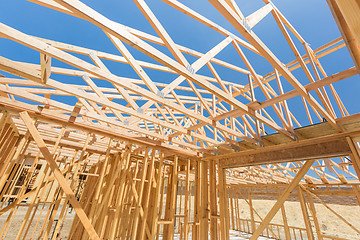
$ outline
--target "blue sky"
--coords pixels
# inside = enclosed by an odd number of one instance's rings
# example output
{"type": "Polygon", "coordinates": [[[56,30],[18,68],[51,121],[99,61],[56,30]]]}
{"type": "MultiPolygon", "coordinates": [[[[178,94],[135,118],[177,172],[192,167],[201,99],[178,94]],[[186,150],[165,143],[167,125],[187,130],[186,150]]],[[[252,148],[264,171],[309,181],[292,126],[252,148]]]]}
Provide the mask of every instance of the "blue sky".
{"type": "MultiPolygon", "coordinates": [[[[0,22],[4,23],[28,34],[94,49],[106,52],[118,54],[117,50],[100,29],[85,21],[23,0],[4,1],[0,10],[0,22]]],[[[312,0],[295,1],[283,0],[273,0],[274,4],[278,7],[308,43],[315,49],[341,35],[333,19],[325,0],[316,1],[312,0]]],[[[220,34],[176,10],[159,0],[148,0],[147,3],[176,43],[192,48],[200,52],[205,53],[226,37],[220,34]]],[[[154,31],[138,9],[133,1],[105,0],[101,1],[87,0],[84,2],[110,19],[137,29],[156,35],[154,31]]],[[[269,15],[252,30],[260,37],[282,62],[286,63],[291,61],[295,58],[271,15],[269,15]]],[[[358,101],[359,77],[357,76],[334,84],[334,85],[350,114],[359,113],[358,101]]],[[[0,55],[16,60],[39,63],[38,53],[28,48],[8,40],[0,39],[0,55]]],[[[207,0],[182,0],[181,2],[239,36],[235,29],[225,20],[207,0]]],[[[346,48],[342,49],[325,57],[320,60],[329,75],[342,71],[354,65],[346,48]]],[[[255,69],[260,74],[266,74],[271,70],[271,66],[262,58],[248,51],[244,50],[255,69]]],[[[223,79],[242,84],[247,84],[247,76],[214,65],[223,79]]],[[[138,78],[135,73],[128,65],[104,61],[111,71],[121,76],[138,78]]],[[[300,97],[289,100],[291,110],[304,126],[308,124],[300,97]]],[[[241,67],[245,66],[230,44],[217,58],[230,62],[241,67]]],[[[254,1],[242,0],[237,2],[246,17],[264,5],[262,1],[254,1]]],[[[151,70],[145,70],[155,81],[167,83],[176,78],[174,74],[160,73],[151,70]]],[[[53,78],[62,82],[84,84],[81,78],[53,75],[53,78]]],[[[152,62],[153,60],[141,53],[129,47],[135,58],[152,62]]],[[[301,71],[293,71],[294,75],[304,84],[309,83],[301,71]]],[[[73,104],[76,99],[70,98],[58,97],[59,100],[73,104]]],[[[301,53],[306,53],[297,40],[292,36],[301,53]]],[[[283,78],[285,91],[293,89],[283,78]]],[[[265,99],[258,89],[256,93],[260,102],[265,99]]],[[[209,70],[205,68],[198,72],[205,75],[209,74],[209,70]]],[[[52,63],[57,66],[68,66],[55,60],[52,63]]],[[[106,81],[96,81],[101,86],[109,86],[106,81]]],[[[194,57],[185,55],[190,62],[196,61],[194,57]]],[[[163,47],[157,47],[170,56],[169,52],[163,47]]],[[[78,56],[84,59],[90,61],[87,57],[78,56]]],[[[267,110],[274,116],[271,108],[267,110]]],[[[334,108],[337,109],[336,105],[333,101],[334,108]]],[[[339,116],[339,111],[335,110],[339,116]]]]}

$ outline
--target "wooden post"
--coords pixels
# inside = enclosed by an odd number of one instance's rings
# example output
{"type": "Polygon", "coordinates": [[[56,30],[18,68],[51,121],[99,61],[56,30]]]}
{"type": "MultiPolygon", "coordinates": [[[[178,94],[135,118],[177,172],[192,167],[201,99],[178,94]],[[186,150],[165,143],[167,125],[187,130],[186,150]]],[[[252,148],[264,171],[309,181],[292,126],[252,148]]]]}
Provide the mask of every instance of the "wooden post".
{"type": "MultiPolygon", "coordinates": [[[[218,167],[219,187],[219,191],[220,221],[221,239],[224,240],[228,240],[230,239],[229,230],[229,222],[228,201],[228,197],[226,183],[226,178],[225,169],[219,168],[218,167]]],[[[217,165],[219,166],[219,164],[217,161],[217,165]]]]}
{"type": "Polygon", "coordinates": [[[208,163],[209,165],[209,174],[210,194],[210,239],[212,240],[216,240],[218,235],[218,230],[217,226],[218,218],[217,201],[218,197],[216,183],[216,162],[213,160],[208,163]]]}
{"type": "Polygon", "coordinates": [[[209,192],[208,187],[208,163],[204,161],[200,161],[200,209],[199,213],[200,213],[199,221],[199,225],[200,239],[208,239],[209,225],[209,221],[208,212],[209,214],[208,205],[208,196],[209,192]]]}
{"type": "Polygon", "coordinates": [[[251,193],[251,189],[249,187],[248,190],[248,198],[250,210],[251,227],[251,232],[255,232],[256,228],[255,226],[254,211],[252,203],[251,193]]]}

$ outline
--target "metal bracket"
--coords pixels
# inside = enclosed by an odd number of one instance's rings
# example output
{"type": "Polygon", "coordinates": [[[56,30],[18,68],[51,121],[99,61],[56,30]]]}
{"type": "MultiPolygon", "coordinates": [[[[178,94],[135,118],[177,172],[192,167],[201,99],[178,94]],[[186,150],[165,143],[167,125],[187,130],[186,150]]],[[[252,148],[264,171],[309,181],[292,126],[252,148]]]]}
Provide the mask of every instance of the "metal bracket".
{"type": "Polygon", "coordinates": [[[243,20],[243,25],[246,29],[247,31],[251,32],[252,30],[251,31],[251,26],[249,25],[247,20],[246,19],[245,17],[243,20]]]}
{"type": "Polygon", "coordinates": [[[138,108],[137,111],[138,113],[143,114],[144,113],[144,109],[140,108],[138,108]]]}
{"type": "Polygon", "coordinates": [[[157,94],[159,97],[164,98],[165,94],[163,92],[159,91],[158,90],[157,94]]]}
{"type": "Polygon", "coordinates": [[[191,65],[187,65],[186,69],[192,74],[196,73],[195,72],[195,71],[191,65]]]}

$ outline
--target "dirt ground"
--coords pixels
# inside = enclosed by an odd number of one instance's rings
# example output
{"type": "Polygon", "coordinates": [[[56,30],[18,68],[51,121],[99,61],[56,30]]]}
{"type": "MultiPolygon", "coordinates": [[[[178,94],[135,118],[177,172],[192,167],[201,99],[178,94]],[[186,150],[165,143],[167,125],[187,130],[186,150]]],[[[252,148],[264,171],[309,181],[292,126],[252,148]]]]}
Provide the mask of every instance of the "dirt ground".
{"type": "MultiPolygon", "coordinates": [[[[315,203],[315,207],[319,224],[322,234],[330,236],[353,240],[356,239],[360,239],[360,234],[353,229],[323,205],[319,203],[315,203]]],[[[360,206],[348,206],[336,204],[326,204],[332,209],[357,229],[360,229],[360,206]]],[[[299,202],[285,202],[285,210],[289,226],[305,228],[303,216],[299,202]]],[[[263,219],[275,203],[275,200],[253,200],[253,207],[263,219]]],[[[240,218],[250,218],[250,209],[248,204],[243,200],[239,200],[240,206],[240,218]]],[[[283,224],[281,212],[279,211],[275,216],[271,223],[279,224],[283,224]]],[[[314,224],[312,221],[311,223],[315,237],[316,237],[316,233],[314,224]]],[[[255,215],[255,221],[260,219],[255,215]]]]}
{"type": "MultiPolygon", "coordinates": [[[[43,209],[41,205],[36,212],[34,219],[28,231],[27,238],[25,239],[31,239],[32,234],[36,240],[36,236],[38,236],[41,231],[42,225],[46,217],[48,210],[48,206],[45,206],[43,209]],[[37,222],[37,219],[40,219],[36,228],[35,232],[33,233],[34,228],[37,222]],[[39,218],[41,212],[42,212],[41,217],[39,218]]],[[[27,211],[28,207],[19,207],[12,221],[12,223],[8,229],[6,235],[5,240],[11,240],[16,239],[16,237],[20,228],[27,211]]],[[[71,226],[73,219],[75,215],[75,211],[70,212],[69,214],[69,210],[66,216],[66,219],[63,224],[61,230],[61,239],[67,239],[71,226]]],[[[8,219],[9,212],[8,212],[0,216],[0,228],[1,230],[8,219]]],[[[54,223],[49,235],[51,237],[54,231],[55,225],[54,223]]],[[[57,214],[59,216],[61,205],[57,214]]],[[[25,233],[26,227],[24,231],[25,233]]]]}

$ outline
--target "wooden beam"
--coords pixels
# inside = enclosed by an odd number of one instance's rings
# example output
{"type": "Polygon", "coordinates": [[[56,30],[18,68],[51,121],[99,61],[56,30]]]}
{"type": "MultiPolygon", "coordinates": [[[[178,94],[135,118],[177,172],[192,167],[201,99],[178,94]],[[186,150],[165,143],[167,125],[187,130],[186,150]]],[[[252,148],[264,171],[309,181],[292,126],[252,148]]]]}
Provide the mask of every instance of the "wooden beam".
{"type": "Polygon", "coordinates": [[[41,81],[43,84],[47,84],[46,83],[49,78],[51,74],[51,57],[45,54],[41,53],[40,54],[41,72],[41,81]]]}
{"type": "Polygon", "coordinates": [[[269,14],[268,13],[272,11],[273,9],[273,7],[271,3],[268,3],[263,7],[259,9],[258,10],[247,17],[246,18],[247,24],[248,24],[250,28],[252,28],[265,17],[269,14]]]}
{"type": "MultiPolygon", "coordinates": [[[[347,142],[344,138],[329,139],[323,138],[320,142],[313,139],[306,140],[294,143],[277,145],[254,150],[243,151],[220,156],[215,156],[220,159],[220,166],[223,168],[230,168],[248,166],[279,163],[299,161],[314,159],[318,159],[335,157],[347,155],[352,152],[347,142]]],[[[214,157],[209,157],[209,159],[216,158],[214,157]]]]}
{"type": "Polygon", "coordinates": [[[351,56],[359,72],[360,70],[360,29],[359,25],[360,21],[360,6],[359,1],[355,0],[327,0],[327,2],[336,22],[341,33],[347,46],[351,56]]]}
{"type": "Polygon", "coordinates": [[[316,99],[309,94],[304,87],[295,77],[289,70],[270,50],[259,38],[255,33],[248,29],[244,25],[241,20],[231,8],[224,0],[208,0],[245,38],[258,50],[260,54],[282,74],[285,78],[309,103],[313,107],[336,129],[340,132],[342,131],[337,124],[332,116],[319,104],[316,99]]]}
{"type": "Polygon", "coordinates": [[[27,112],[21,112],[20,115],[37,145],[43,155],[54,175],[59,184],[62,188],[63,191],[68,198],[71,204],[74,208],[76,213],[83,225],[85,229],[88,233],[91,239],[97,240],[100,239],[92,225],[81,206],[77,200],[74,193],[67,183],[67,182],[56,163],[43,140],[38,131],[35,127],[30,117],[27,112]]]}

